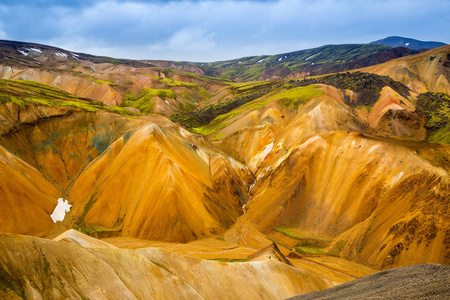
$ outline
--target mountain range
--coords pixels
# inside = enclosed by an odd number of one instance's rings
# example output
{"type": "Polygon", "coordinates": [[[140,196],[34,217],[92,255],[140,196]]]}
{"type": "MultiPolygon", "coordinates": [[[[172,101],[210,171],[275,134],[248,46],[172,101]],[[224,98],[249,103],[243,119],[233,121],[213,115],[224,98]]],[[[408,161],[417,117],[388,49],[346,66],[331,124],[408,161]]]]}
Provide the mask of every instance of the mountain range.
{"type": "Polygon", "coordinates": [[[405,297],[448,297],[448,265],[450,261],[450,95],[450,45],[419,51],[374,44],[327,46],[272,56],[259,56],[225,62],[201,63],[115,59],[90,55],[32,43],[0,41],[0,299],[282,299],[304,294],[305,299],[344,295],[349,297],[379,293],[398,295],[399,288],[408,282],[413,287],[403,290],[405,297]],[[54,223],[50,216],[61,197],[72,206],[62,222],[54,223]],[[388,282],[393,289],[379,289],[388,282]],[[417,286],[417,278],[429,284],[417,286]]]}

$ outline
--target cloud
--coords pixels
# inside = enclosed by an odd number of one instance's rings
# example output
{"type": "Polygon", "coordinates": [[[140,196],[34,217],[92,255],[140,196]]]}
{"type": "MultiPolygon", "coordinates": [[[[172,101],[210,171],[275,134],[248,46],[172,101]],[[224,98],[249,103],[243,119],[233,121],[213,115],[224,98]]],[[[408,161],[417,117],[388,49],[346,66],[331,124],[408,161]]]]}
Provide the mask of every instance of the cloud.
{"type": "Polygon", "coordinates": [[[229,59],[243,56],[280,53],[335,43],[363,43],[393,35],[398,35],[427,40],[450,42],[450,19],[447,13],[450,9],[450,0],[434,1],[432,5],[424,0],[373,0],[367,1],[329,0],[217,1],[208,0],[146,1],[139,0],[119,1],[110,0],[84,1],[29,0],[25,1],[3,1],[0,10],[3,35],[11,39],[47,43],[72,50],[101,55],[134,58],[193,60],[201,61],[229,59]]]}
{"type": "Polygon", "coordinates": [[[203,54],[215,50],[216,44],[214,40],[214,34],[210,33],[203,29],[197,28],[183,28],[176,32],[165,42],[157,44],[152,44],[148,46],[149,54],[165,53],[166,55],[163,59],[184,59],[178,53],[196,53],[196,55],[203,54]]]}

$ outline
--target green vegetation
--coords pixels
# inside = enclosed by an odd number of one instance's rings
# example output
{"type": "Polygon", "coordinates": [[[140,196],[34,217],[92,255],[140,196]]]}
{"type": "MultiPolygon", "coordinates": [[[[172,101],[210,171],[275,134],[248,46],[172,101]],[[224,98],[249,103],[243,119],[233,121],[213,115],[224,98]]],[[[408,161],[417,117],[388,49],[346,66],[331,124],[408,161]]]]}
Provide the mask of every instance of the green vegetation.
{"type": "Polygon", "coordinates": [[[300,240],[301,239],[305,238],[304,234],[298,229],[284,226],[276,226],[278,227],[274,227],[273,230],[291,238],[300,240]]]}
{"type": "Polygon", "coordinates": [[[318,89],[318,86],[312,85],[308,85],[310,86],[294,88],[281,93],[275,95],[269,98],[269,102],[270,101],[276,98],[281,98],[280,103],[282,107],[294,107],[296,110],[300,104],[304,104],[314,98],[321,97],[326,93],[322,90],[318,89]]]}
{"type": "Polygon", "coordinates": [[[370,44],[348,44],[346,45],[326,45],[321,47],[270,56],[257,56],[247,57],[226,61],[207,63],[209,64],[196,64],[206,75],[215,76],[241,81],[252,81],[259,80],[264,71],[267,77],[271,75],[280,76],[285,76],[295,71],[301,72],[302,71],[309,72],[313,70],[328,69],[333,66],[342,66],[347,63],[368,57],[373,54],[390,49],[391,47],[382,45],[370,44]]]}
{"type": "Polygon", "coordinates": [[[22,109],[26,108],[29,104],[43,105],[55,107],[69,107],[91,112],[101,110],[109,111],[126,115],[130,114],[125,108],[109,107],[98,101],[79,98],[71,94],[61,90],[56,89],[46,85],[30,81],[14,80],[0,80],[0,103],[5,103],[9,102],[17,105],[22,109]]]}
{"type": "Polygon", "coordinates": [[[93,235],[98,233],[107,232],[115,232],[119,230],[116,228],[109,228],[97,225],[95,225],[91,224],[87,225],[84,223],[78,227],[78,231],[84,234],[89,235],[93,235]]]}
{"type": "Polygon", "coordinates": [[[424,114],[426,118],[425,128],[427,129],[428,137],[428,141],[450,144],[450,96],[444,93],[439,93],[427,92],[418,96],[417,100],[416,111],[424,114]]]}
{"type": "Polygon", "coordinates": [[[155,103],[152,99],[155,97],[159,97],[163,99],[170,98],[176,98],[176,94],[172,91],[167,89],[155,89],[143,88],[141,91],[135,94],[131,91],[126,93],[123,97],[123,101],[121,105],[123,107],[133,107],[139,109],[141,113],[148,114],[152,113],[152,110],[155,104],[155,103]]]}
{"type": "Polygon", "coordinates": [[[294,85],[285,84],[285,82],[278,82],[275,84],[261,84],[253,83],[251,84],[235,85],[230,88],[236,90],[242,89],[247,90],[251,90],[251,92],[246,92],[229,99],[221,100],[218,102],[190,112],[179,112],[169,117],[172,121],[177,122],[201,134],[208,135],[226,127],[225,121],[247,110],[256,109],[265,105],[273,100],[286,98],[280,104],[291,105],[297,108],[300,103],[305,103],[313,98],[322,96],[324,92],[317,89],[317,86],[308,86],[293,88],[280,94],[276,94],[271,97],[264,99],[258,99],[271,92],[279,90],[282,88],[290,88],[294,85]]]}
{"type": "Polygon", "coordinates": [[[115,86],[118,84],[114,84],[111,80],[108,80],[108,81],[95,78],[92,77],[93,82],[100,84],[107,84],[111,86],[115,86]]]}
{"type": "Polygon", "coordinates": [[[300,241],[292,249],[301,254],[312,255],[320,255],[325,253],[323,249],[330,244],[330,240],[325,240],[314,238],[307,237],[304,233],[297,228],[288,227],[284,226],[278,226],[273,228],[273,230],[286,236],[292,239],[300,241]]]}
{"type": "Polygon", "coordinates": [[[217,103],[189,113],[178,113],[172,116],[187,115],[193,119],[186,119],[190,122],[192,120],[194,124],[200,124],[200,126],[191,127],[192,130],[203,135],[210,135],[224,128],[233,122],[234,117],[246,111],[254,110],[266,105],[270,102],[281,98],[287,99],[297,106],[301,103],[305,103],[313,98],[322,96],[324,92],[313,85],[309,86],[294,88],[285,92],[277,93],[267,98],[261,97],[272,89],[279,89],[285,85],[279,84],[269,89],[265,89],[259,90],[253,94],[248,94],[223,101],[217,103]],[[248,100],[250,101],[240,106],[229,111],[227,110],[232,107],[248,100]],[[211,121],[209,119],[224,110],[224,114],[220,114],[211,121]],[[204,125],[198,121],[206,120],[204,125]],[[256,100],[250,100],[255,96],[256,100]]]}
{"type": "Polygon", "coordinates": [[[231,124],[232,118],[245,111],[261,107],[274,100],[279,100],[281,107],[292,107],[296,109],[301,105],[314,98],[324,95],[324,91],[317,88],[316,84],[324,84],[334,86],[341,89],[349,89],[357,93],[357,101],[353,102],[348,99],[344,99],[349,106],[359,109],[364,107],[369,113],[379,98],[381,89],[387,85],[403,96],[408,97],[409,91],[406,86],[387,77],[368,73],[357,72],[351,73],[348,72],[313,78],[305,78],[301,80],[296,80],[269,82],[257,82],[234,84],[229,87],[230,91],[237,96],[221,100],[216,103],[188,112],[179,112],[171,116],[170,119],[200,134],[207,135],[214,133],[231,124]],[[270,97],[264,98],[268,93],[273,93],[270,97]],[[281,89],[287,89],[284,92],[278,93],[281,89]]]}
{"type": "Polygon", "coordinates": [[[188,87],[192,88],[193,87],[197,87],[197,85],[193,83],[182,82],[174,80],[170,78],[164,78],[159,80],[161,81],[159,82],[163,82],[169,87],[188,87]]]}
{"type": "MultiPolygon", "coordinates": [[[[194,128],[199,128],[209,123],[217,117],[230,112],[234,109],[261,97],[273,90],[280,89],[283,85],[283,83],[279,83],[265,88],[258,88],[251,92],[247,92],[232,98],[220,100],[219,102],[188,112],[180,112],[173,114],[170,118],[171,120],[191,129],[194,128]]],[[[227,116],[222,117],[227,119],[227,116]]]]}
{"type": "Polygon", "coordinates": [[[255,82],[252,82],[236,83],[229,86],[228,88],[233,95],[237,95],[242,94],[249,92],[254,92],[257,90],[270,88],[282,82],[283,81],[259,81],[255,82]]]}
{"type": "Polygon", "coordinates": [[[316,247],[308,246],[295,246],[294,249],[297,252],[301,254],[310,255],[321,255],[326,253],[321,249],[316,247]]]}
{"type": "Polygon", "coordinates": [[[352,102],[345,98],[347,104],[352,107],[365,106],[371,109],[378,100],[383,87],[388,86],[401,95],[407,98],[409,95],[409,89],[403,84],[393,80],[387,76],[382,76],[370,73],[355,72],[351,73],[348,72],[344,73],[339,73],[327,76],[323,79],[323,83],[333,86],[340,89],[347,89],[358,93],[356,102],[352,102]]]}

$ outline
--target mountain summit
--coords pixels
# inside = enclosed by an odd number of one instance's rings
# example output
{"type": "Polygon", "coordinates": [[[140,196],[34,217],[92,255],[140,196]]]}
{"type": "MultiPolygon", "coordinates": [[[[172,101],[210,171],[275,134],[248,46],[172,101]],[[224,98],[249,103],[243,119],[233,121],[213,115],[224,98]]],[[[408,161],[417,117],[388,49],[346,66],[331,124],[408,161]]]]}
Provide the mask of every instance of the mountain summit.
{"type": "Polygon", "coordinates": [[[422,41],[410,38],[401,37],[397,36],[392,36],[386,38],[371,42],[370,44],[379,44],[394,47],[404,47],[409,48],[414,50],[427,49],[432,49],[446,45],[445,43],[433,41],[422,41]]]}

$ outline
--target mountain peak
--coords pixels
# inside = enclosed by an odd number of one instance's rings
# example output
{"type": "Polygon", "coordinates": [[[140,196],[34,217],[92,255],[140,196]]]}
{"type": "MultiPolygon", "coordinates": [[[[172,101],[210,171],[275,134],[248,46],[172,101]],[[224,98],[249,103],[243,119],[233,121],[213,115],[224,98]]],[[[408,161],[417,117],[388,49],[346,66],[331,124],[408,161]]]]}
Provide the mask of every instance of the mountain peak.
{"type": "Polygon", "coordinates": [[[446,45],[445,43],[434,41],[422,41],[410,38],[403,37],[397,36],[391,36],[386,38],[371,42],[370,44],[379,44],[394,47],[404,47],[409,48],[414,50],[427,49],[432,49],[446,45]]]}

